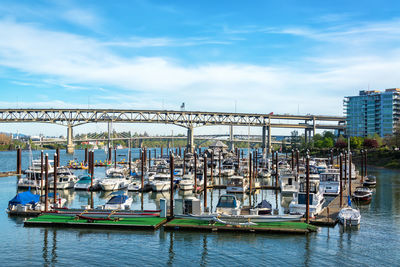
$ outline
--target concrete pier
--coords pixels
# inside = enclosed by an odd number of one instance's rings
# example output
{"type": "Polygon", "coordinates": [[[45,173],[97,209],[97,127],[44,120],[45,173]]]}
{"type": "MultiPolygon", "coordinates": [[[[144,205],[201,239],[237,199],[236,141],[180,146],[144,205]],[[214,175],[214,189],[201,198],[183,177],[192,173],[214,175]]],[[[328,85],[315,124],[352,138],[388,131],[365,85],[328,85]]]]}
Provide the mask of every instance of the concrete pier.
{"type": "Polygon", "coordinates": [[[74,152],[73,135],[73,128],[71,124],[68,124],[67,135],[67,153],[69,154],[73,154],[74,152]]]}

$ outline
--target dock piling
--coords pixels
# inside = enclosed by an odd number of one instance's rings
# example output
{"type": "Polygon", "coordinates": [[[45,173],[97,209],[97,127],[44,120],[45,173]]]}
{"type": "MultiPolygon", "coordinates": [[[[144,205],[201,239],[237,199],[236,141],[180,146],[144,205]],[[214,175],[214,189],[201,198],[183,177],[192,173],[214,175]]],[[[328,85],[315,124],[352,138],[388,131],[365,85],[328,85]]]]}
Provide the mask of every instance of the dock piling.
{"type": "Polygon", "coordinates": [[[204,212],[206,212],[207,206],[207,156],[208,155],[204,154],[204,158],[203,163],[204,161],[203,168],[204,166],[203,174],[203,178],[204,194],[204,212]]]}
{"type": "Polygon", "coordinates": [[[54,188],[53,189],[54,193],[53,200],[54,209],[56,208],[57,200],[57,165],[56,165],[58,161],[58,154],[54,154],[54,175],[53,184],[54,188]]]}
{"type": "Polygon", "coordinates": [[[171,153],[170,160],[170,217],[173,218],[174,216],[173,208],[174,206],[174,157],[171,153]]]}
{"type": "Polygon", "coordinates": [[[18,148],[17,151],[17,175],[21,175],[22,174],[21,161],[21,148],[18,148]]]}
{"type": "Polygon", "coordinates": [[[48,181],[48,154],[46,154],[45,157],[45,212],[49,211],[48,210],[48,192],[49,188],[48,181]]]}

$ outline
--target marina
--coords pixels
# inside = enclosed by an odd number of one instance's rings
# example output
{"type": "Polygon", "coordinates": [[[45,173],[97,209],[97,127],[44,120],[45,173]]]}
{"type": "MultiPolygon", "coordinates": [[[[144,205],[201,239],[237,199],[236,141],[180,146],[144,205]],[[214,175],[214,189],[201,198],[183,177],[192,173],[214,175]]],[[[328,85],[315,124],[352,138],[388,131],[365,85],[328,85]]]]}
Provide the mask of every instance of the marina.
{"type": "MultiPolygon", "coordinates": [[[[295,237],[300,234],[300,236],[311,235],[308,242],[318,243],[327,238],[328,232],[330,237],[346,235],[355,237],[362,235],[370,236],[367,231],[371,227],[369,221],[376,217],[372,214],[367,215],[367,224],[363,221],[356,233],[352,230],[345,230],[341,225],[335,226],[337,220],[334,218],[335,206],[339,206],[339,198],[334,196],[329,206],[329,219],[327,225],[335,228],[314,227],[301,222],[279,222],[260,223],[256,227],[227,225],[216,222],[211,224],[207,221],[203,221],[178,218],[169,221],[165,218],[155,217],[124,219],[117,221],[90,221],[92,214],[82,219],[75,220],[76,215],[66,216],[43,215],[34,219],[24,219],[20,217],[10,218],[8,224],[12,228],[25,222],[26,227],[16,229],[31,229],[43,237],[43,231],[49,233],[72,231],[71,233],[91,231],[84,236],[98,236],[104,233],[121,238],[128,238],[136,233],[143,238],[143,234],[149,236],[148,232],[141,233],[141,231],[156,231],[155,236],[162,236],[174,243],[174,249],[182,245],[181,241],[175,240],[178,236],[195,238],[199,235],[212,241],[215,234],[220,235],[219,239],[231,241],[242,245],[241,250],[246,248],[248,240],[271,243],[278,242],[277,246],[287,244],[287,239],[302,243],[304,242],[295,237]],[[127,228],[136,230],[131,233],[128,232],[127,228]],[[255,240],[253,234],[259,234],[255,240]],[[110,227],[110,223],[116,226],[110,227]],[[229,237],[226,235],[234,235],[229,237]]],[[[67,200],[67,207],[76,209],[86,205],[93,199],[96,205],[105,204],[110,195],[106,192],[100,191],[91,192],[69,189],[56,191],[67,200]]],[[[272,204],[273,209],[277,208],[283,213],[288,207],[287,197],[280,194],[275,195],[276,190],[258,189],[263,190],[255,194],[253,198],[260,198],[261,196],[272,204]]],[[[143,194],[143,210],[150,210],[159,209],[160,198],[169,199],[171,195],[167,192],[148,192],[143,194]]],[[[207,189],[207,204],[213,211],[216,207],[219,197],[223,195],[226,190],[215,187],[207,189]]],[[[16,177],[5,177],[0,182],[8,184],[8,187],[2,186],[3,195],[3,205],[11,198],[12,190],[16,184],[16,177]],[[11,196],[6,200],[4,199],[6,195],[11,196]]],[[[133,199],[131,210],[141,210],[142,202],[142,193],[126,191],[133,199]]],[[[326,224],[327,210],[325,206],[320,215],[310,220],[310,224],[317,224],[317,220],[326,224]]],[[[62,162],[67,162],[69,157],[76,157],[84,159],[84,150],[73,156],[61,152],[62,162]]],[[[176,189],[174,193],[175,199],[187,198],[193,194],[176,189]]],[[[242,195],[243,206],[247,206],[251,203],[248,194],[242,195]]],[[[9,155],[11,164],[15,166],[15,152],[4,152],[9,155]]],[[[27,154],[23,152],[22,160],[24,169],[28,168],[27,154]]],[[[370,209],[360,205],[360,210],[365,221],[365,214],[370,209]]],[[[375,193],[370,205],[374,208],[376,199],[383,198],[375,193]]],[[[94,168],[95,177],[104,172],[104,168],[94,168]]],[[[175,263],[183,260],[178,252],[174,252],[176,256],[175,263]]],[[[370,255],[365,255],[369,262],[374,260],[374,252],[370,255]]],[[[104,152],[95,151],[95,157],[104,157],[104,152]]],[[[133,158],[140,157],[138,150],[133,149],[133,158]]],[[[353,180],[352,187],[356,188],[360,184],[353,180]]],[[[186,253],[194,249],[190,247],[181,251],[186,253]]],[[[70,238],[56,241],[60,243],[67,242],[70,238]]],[[[203,193],[200,193],[200,201],[204,202],[203,193]]],[[[76,170],[76,175],[87,170],[76,170]]],[[[273,255],[274,260],[279,259],[279,255],[273,255]]],[[[313,255],[315,252],[308,250],[309,255],[313,255]]],[[[37,155],[41,156],[39,151],[33,151],[37,155]]],[[[346,195],[343,195],[343,204],[346,200],[346,195]]],[[[339,258],[335,258],[334,262],[340,262],[339,258]]],[[[384,171],[379,177],[387,175],[384,171]]],[[[169,241],[165,248],[170,248],[169,241]]],[[[377,183],[378,188],[384,184],[377,183]]],[[[315,263],[316,259],[308,258],[315,263]]],[[[390,176],[393,180],[397,176],[390,176]]],[[[359,263],[364,261],[358,258],[359,263]]],[[[290,263],[295,263],[294,258],[290,263]]],[[[214,261],[209,258],[208,262],[214,261]]],[[[199,240],[194,243],[203,242],[199,240]]],[[[392,256],[391,260],[397,258],[392,256]]],[[[107,215],[100,215],[107,218],[107,215]]]]}

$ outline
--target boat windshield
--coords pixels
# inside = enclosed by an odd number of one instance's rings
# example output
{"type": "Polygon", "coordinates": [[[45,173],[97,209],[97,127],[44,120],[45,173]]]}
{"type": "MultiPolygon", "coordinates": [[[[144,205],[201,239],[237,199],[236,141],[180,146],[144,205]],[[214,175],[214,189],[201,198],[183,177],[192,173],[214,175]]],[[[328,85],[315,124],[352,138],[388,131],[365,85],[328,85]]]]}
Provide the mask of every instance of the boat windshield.
{"type": "Polygon", "coordinates": [[[123,203],[127,200],[128,196],[122,195],[117,195],[119,196],[114,196],[106,203],[109,204],[119,204],[123,203]]]}
{"type": "MultiPolygon", "coordinates": [[[[302,193],[299,193],[298,196],[298,204],[306,205],[306,194],[302,193]]],[[[313,194],[310,194],[309,197],[309,204],[312,205],[313,198],[313,194]]]]}
{"type": "Polygon", "coordinates": [[[231,196],[221,196],[216,207],[219,208],[235,208],[237,204],[236,201],[235,197],[231,196]]]}

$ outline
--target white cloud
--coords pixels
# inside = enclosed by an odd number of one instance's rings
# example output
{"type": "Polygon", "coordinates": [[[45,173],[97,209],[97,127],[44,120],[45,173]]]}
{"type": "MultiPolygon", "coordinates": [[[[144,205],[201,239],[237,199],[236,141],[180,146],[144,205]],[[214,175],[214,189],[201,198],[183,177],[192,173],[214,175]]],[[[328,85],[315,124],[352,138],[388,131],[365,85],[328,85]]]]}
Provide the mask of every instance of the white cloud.
{"type": "MultiPolygon", "coordinates": [[[[228,111],[233,111],[236,100],[241,112],[255,112],[296,113],[300,105],[300,113],[341,114],[342,108],[342,96],[356,93],[358,89],[366,88],[369,83],[381,88],[394,87],[399,83],[398,76],[400,53],[394,49],[385,55],[363,55],[339,57],[320,55],[295,63],[302,68],[296,68],[284,63],[278,66],[237,63],[182,64],[173,59],[158,57],[125,57],[117,53],[109,43],[74,34],[47,30],[31,24],[22,24],[11,21],[1,20],[0,25],[0,66],[11,68],[33,75],[48,76],[50,80],[71,90],[99,87],[104,87],[116,91],[107,99],[103,96],[94,97],[94,103],[100,107],[110,107],[143,108],[160,108],[165,100],[165,107],[178,107],[181,102],[186,102],[188,109],[228,111]],[[136,92],[129,98],[131,91],[136,92]]],[[[76,107],[81,106],[66,102],[55,101],[39,103],[26,103],[27,106],[76,107]]],[[[143,39],[142,45],[168,45],[169,39],[143,39]]],[[[299,29],[282,29],[282,33],[311,36],[311,31],[299,29]]],[[[381,23],[386,26],[370,26],[370,30],[349,30],[348,32],[369,32],[387,29],[390,25],[381,23]]],[[[8,102],[1,102],[1,106],[5,107],[8,102]]],[[[348,35],[344,31],[341,36],[348,35]]]]}

